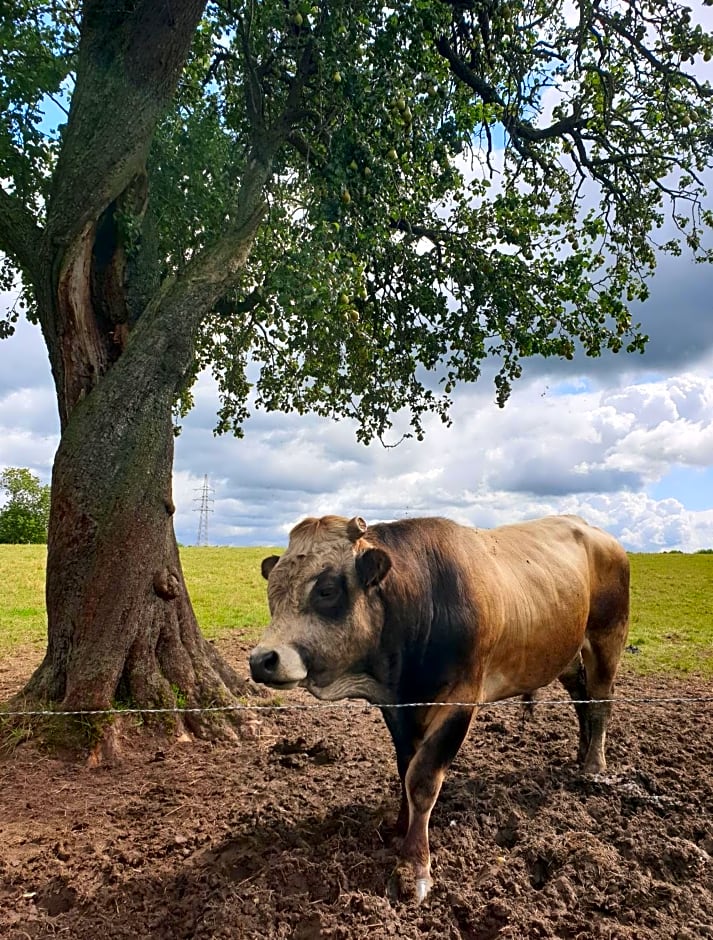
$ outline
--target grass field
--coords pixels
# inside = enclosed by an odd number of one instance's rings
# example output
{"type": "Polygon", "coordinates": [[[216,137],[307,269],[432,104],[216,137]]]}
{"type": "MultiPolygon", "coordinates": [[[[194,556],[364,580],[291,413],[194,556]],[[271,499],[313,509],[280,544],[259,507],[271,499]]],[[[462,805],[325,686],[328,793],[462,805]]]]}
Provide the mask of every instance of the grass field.
{"type": "MultiPolygon", "coordinates": [[[[638,655],[626,656],[626,668],[638,672],[665,671],[713,676],[713,555],[654,555],[636,554],[631,556],[632,572],[632,610],[629,642],[638,649],[638,655]]],[[[216,637],[224,631],[237,628],[249,640],[257,637],[267,620],[265,584],[260,574],[260,560],[275,549],[255,548],[193,548],[181,549],[184,572],[199,622],[207,637],[216,637]]],[[[0,546],[0,657],[25,644],[44,648],[46,636],[44,601],[45,546],[0,546]]]]}
{"type": "Polygon", "coordinates": [[[713,676],[713,554],[688,555],[680,554],[635,554],[630,556],[632,574],[631,607],[629,642],[640,650],[640,655],[634,658],[640,671],[651,672],[659,669],[713,676]]]}

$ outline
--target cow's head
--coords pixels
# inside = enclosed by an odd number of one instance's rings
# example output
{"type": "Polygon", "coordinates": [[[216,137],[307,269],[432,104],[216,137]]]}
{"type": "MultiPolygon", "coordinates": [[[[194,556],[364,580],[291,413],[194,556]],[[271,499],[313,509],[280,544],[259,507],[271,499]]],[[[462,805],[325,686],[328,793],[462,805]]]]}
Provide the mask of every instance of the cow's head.
{"type": "Polygon", "coordinates": [[[353,696],[371,697],[377,693],[368,675],[367,664],[378,643],[383,621],[383,608],[374,589],[390,570],[391,560],[383,548],[372,546],[366,536],[367,526],[362,518],[327,517],[305,519],[291,531],[288,548],[282,556],[270,556],[262,561],[262,574],[268,581],[268,597],[271,621],[259,644],[250,655],[252,679],[276,688],[306,687],[318,697],[332,699],[353,696]]]}

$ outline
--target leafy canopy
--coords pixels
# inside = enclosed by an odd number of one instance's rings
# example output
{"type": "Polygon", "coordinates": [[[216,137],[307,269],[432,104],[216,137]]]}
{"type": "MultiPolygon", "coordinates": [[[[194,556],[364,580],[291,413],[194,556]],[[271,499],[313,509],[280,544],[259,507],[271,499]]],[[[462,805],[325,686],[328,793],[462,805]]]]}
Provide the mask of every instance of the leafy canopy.
{"type": "MultiPolygon", "coordinates": [[[[643,350],[645,337],[630,315],[627,304],[645,297],[658,250],[679,252],[683,243],[702,260],[711,260],[701,238],[712,217],[705,205],[704,175],[712,160],[711,86],[695,76],[713,53],[713,40],[676,0],[603,0],[572,5],[568,0],[497,0],[486,2],[415,0],[387,6],[372,0],[267,0],[242,2],[208,3],[171,109],[159,124],[148,154],[149,213],[122,219],[126,250],[138,265],[150,242],[161,261],[161,277],[180,275],[196,252],[220,239],[248,164],[280,138],[268,191],[269,213],[238,282],[204,318],[196,344],[195,371],[211,366],[223,396],[217,427],[240,433],[252,397],[259,407],[357,418],[363,441],[385,433],[403,408],[420,436],[424,412],[435,411],[446,420],[455,384],[475,381],[488,358],[497,362],[496,395],[504,403],[526,357],[643,350]],[[660,235],[668,215],[677,238],[660,235]]],[[[0,175],[41,220],[63,134],[48,131],[48,102],[70,97],[83,11],[71,0],[37,3],[9,0],[0,28],[4,56],[0,78],[0,175]]],[[[189,382],[180,404],[190,406],[189,382]]]]}
{"type": "Polygon", "coordinates": [[[41,484],[38,478],[25,468],[8,468],[0,473],[0,491],[4,491],[6,502],[0,509],[0,544],[32,544],[45,543],[47,538],[50,504],[50,486],[41,484]]]}

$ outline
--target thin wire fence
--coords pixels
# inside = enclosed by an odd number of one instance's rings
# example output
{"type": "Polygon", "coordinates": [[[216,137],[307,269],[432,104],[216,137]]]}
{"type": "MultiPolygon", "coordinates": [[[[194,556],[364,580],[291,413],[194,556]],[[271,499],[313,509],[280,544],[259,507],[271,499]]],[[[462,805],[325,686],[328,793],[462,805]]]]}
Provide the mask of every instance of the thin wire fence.
{"type": "Polygon", "coordinates": [[[713,695],[696,696],[674,696],[634,698],[624,697],[597,699],[573,699],[565,698],[543,699],[510,699],[494,702],[473,702],[453,701],[394,703],[372,703],[364,701],[346,701],[303,703],[259,703],[190,707],[136,707],[84,710],[55,710],[49,709],[19,710],[0,710],[0,720],[12,717],[63,717],[123,715],[142,715],[220,713],[248,711],[288,711],[386,709],[399,709],[441,707],[486,708],[530,708],[534,706],[565,707],[583,704],[611,704],[619,706],[691,705],[713,703],[713,695]]]}

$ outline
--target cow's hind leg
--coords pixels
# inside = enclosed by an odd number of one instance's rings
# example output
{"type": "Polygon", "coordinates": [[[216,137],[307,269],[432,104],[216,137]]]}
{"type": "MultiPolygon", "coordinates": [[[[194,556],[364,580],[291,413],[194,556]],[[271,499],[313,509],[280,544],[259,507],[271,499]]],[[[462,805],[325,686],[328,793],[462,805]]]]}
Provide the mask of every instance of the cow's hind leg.
{"type": "Polygon", "coordinates": [[[594,700],[587,706],[590,734],[589,745],[584,760],[583,769],[584,773],[600,773],[606,769],[605,747],[607,727],[612,709],[611,699],[613,694],[614,682],[621,654],[625,645],[628,625],[625,623],[617,629],[602,636],[596,633],[586,638],[582,651],[585,669],[588,698],[594,700]]]}
{"type": "Polygon", "coordinates": [[[628,631],[629,601],[629,563],[622,549],[617,557],[611,556],[600,567],[603,573],[592,594],[590,611],[581,652],[585,668],[587,697],[592,700],[588,705],[589,741],[583,767],[584,773],[598,773],[606,770],[605,747],[607,726],[612,708],[611,701],[616,673],[626,642],[628,631]]]}
{"type": "Polygon", "coordinates": [[[584,763],[590,746],[591,734],[590,705],[586,700],[590,697],[588,691],[585,668],[581,653],[577,654],[558,678],[574,702],[576,712],[579,724],[579,741],[577,759],[580,764],[584,763]]]}
{"type": "Polygon", "coordinates": [[[468,731],[474,709],[454,706],[441,706],[429,726],[425,736],[410,762],[405,777],[405,788],[409,813],[408,830],[401,848],[399,861],[389,883],[389,895],[395,899],[415,898],[419,903],[426,897],[432,886],[428,832],[430,816],[437,799],[447,769],[455,757],[468,731]]]}

